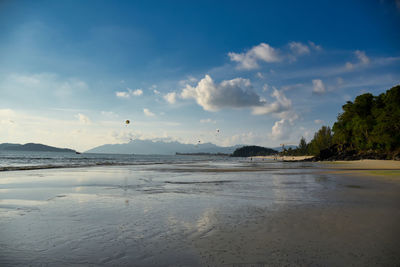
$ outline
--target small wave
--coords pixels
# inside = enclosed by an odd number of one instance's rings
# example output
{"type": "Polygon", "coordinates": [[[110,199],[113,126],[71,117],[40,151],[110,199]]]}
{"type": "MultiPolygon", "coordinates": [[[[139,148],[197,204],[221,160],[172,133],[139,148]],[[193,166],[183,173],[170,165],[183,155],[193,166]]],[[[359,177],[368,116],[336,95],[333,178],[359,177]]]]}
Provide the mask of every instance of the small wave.
{"type": "Polygon", "coordinates": [[[234,182],[231,180],[218,180],[214,181],[165,181],[165,183],[172,184],[218,184],[229,183],[234,182]]]}
{"type": "Polygon", "coordinates": [[[40,165],[20,166],[8,166],[0,167],[0,172],[3,171],[14,171],[33,170],[45,169],[66,168],[80,168],[85,167],[106,166],[117,166],[134,165],[138,165],[138,163],[122,163],[102,162],[95,162],[97,163],[83,164],[77,164],[57,165],[40,165]]]}

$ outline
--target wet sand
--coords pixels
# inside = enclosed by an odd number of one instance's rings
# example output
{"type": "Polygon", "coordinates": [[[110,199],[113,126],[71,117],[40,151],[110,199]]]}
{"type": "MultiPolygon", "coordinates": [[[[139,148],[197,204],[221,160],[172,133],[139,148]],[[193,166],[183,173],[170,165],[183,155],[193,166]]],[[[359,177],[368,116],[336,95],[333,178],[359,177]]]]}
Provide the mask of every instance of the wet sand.
{"type": "Polygon", "coordinates": [[[399,176],[394,175],[395,179],[386,179],[379,176],[345,172],[334,172],[344,170],[335,166],[327,169],[325,164],[317,163],[253,162],[241,162],[152,165],[18,171],[0,173],[0,266],[70,266],[74,265],[95,266],[340,266],[397,266],[400,262],[400,184],[399,176]]]}

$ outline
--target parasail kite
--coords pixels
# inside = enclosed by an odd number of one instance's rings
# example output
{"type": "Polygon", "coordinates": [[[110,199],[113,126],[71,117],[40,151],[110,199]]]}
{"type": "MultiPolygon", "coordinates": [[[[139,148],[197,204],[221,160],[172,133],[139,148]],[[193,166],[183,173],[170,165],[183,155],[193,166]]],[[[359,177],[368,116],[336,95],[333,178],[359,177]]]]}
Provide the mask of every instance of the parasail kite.
{"type": "Polygon", "coordinates": [[[125,124],[126,127],[129,123],[130,125],[130,120],[126,120],[125,122],[126,126],[125,124]]]}

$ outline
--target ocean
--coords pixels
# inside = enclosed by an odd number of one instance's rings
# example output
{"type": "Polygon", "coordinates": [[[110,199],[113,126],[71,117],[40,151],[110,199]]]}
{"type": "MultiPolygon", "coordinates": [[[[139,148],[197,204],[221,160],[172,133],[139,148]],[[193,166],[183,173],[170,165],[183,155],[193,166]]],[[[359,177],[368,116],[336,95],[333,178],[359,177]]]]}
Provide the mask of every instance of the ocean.
{"type": "Polygon", "coordinates": [[[224,156],[215,156],[209,155],[205,156],[187,155],[146,155],[124,154],[87,153],[77,154],[73,153],[51,152],[12,151],[0,151],[0,171],[21,170],[43,169],[56,168],[90,167],[93,166],[132,165],[155,164],[184,163],[204,161],[237,161],[237,159],[224,156]]]}

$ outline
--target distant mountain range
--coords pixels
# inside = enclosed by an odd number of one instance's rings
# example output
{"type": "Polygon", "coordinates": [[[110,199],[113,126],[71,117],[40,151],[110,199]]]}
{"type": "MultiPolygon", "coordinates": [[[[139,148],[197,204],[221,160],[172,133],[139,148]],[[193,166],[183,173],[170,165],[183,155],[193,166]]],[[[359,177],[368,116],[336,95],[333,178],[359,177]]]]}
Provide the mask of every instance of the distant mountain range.
{"type": "Polygon", "coordinates": [[[75,153],[76,151],[71,149],[54,147],[41,144],[34,143],[20,144],[7,143],[4,143],[0,144],[0,151],[31,151],[52,152],[68,152],[75,153]]]}
{"type": "MultiPolygon", "coordinates": [[[[147,140],[135,140],[124,144],[107,144],[96,147],[84,152],[87,153],[106,153],[129,154],[151,154],[172,155],[178,153],[185,153],[189,154],[193,153],[197,154],[204,153],[216,154],[219,153],[228,154],[232,154],[236,149],[245,146],[243,145],[237,145],[226,147],[222,147],[211,143],[207,143],[195,145],[191,144],[185,144],[178,142],[170,142],[147,140]]],[[[274,148],[274,150],[280,151],[281,147],[274,148]]]]}
{"type": "Polygon", "coordinates": [[[130,142],[123,144],[107,144],[96,147],[84,152],[87,153],[107,153],[130,154],[152,154],[169,155],[173,155],[177,153],[210,153],[215,154],[220,153],[229,154],[233,153],[236,148],[242,147],[242,145],[238,145],[227,147],[221,147],[211,143],[207,143],[195,145],[191,144],[185,144],[178,142],[170,142],[147,140],[134,140],[130,142]]]}
{"type": "MultiPolygon", "coordinates": [[[[246,145],[238,145],[226,147],[222,147],[211,143],[207,143],[195,145],[191,144],[185,144],[178,142],[169,142],[149,140],[135,140],[124,144],[107,144],[96,147],[84,152],[87,153],[100,153],[123,154],[148,154],[171,155],[178,153],[189,154],[199,154],[203,153],[214,154],[231,154],[238,148],[245,146],[246,145]]],[[[0,151],[31,151],[54,152],[67,152],[76,153],[76,151],[68,148],[60,148],[34,143],[21,144],[7,143],[2,143],[0,146],[0,151]]],[[[281,151],[282,147],[274,147],[273,150],[281,151]]],[[[286,149],[290,147],[295,148],[295,146],[287,146],[286,149]]]]}

